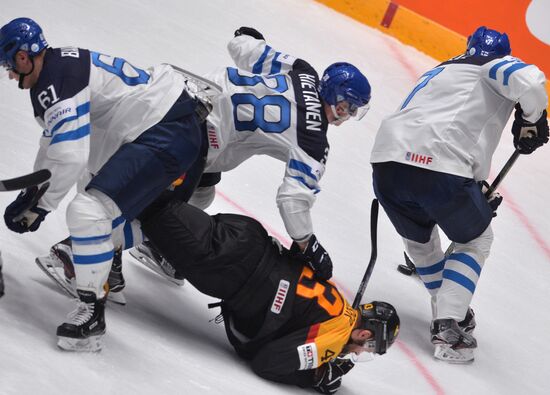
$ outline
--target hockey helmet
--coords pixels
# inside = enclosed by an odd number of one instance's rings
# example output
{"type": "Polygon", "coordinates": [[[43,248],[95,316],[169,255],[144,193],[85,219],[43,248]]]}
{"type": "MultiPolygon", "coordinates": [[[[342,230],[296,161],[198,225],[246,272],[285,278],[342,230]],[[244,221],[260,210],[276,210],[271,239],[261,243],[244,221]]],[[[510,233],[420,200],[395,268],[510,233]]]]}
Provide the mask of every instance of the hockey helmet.
{"type": "Polygon", "coordinates": [[[359,306],[362,321],[360,327],[373,332],[375,344],[374,352],[381,355],[386,353],[387,349],[393,344],[399,333],[400,320],[394,307],[389,303],[378,301],[374,301],[359,306]]]}
{"type": "Polygon", "coordinates": [[[320,82],[319,92],[322,99],[327,103],[334,106],[341,101],[347,101],[351,108],[349,108],[351,115],[355,115],[358,109],[365,106],[369,103],[371,96],[371,87],[366,77],[354,66],[348,63],[341,62],[330,65],[324,72],[320,82]]]}
{"type": "Polygon", "coordinates": [[[489,29],[484,26],[479,26],[473,34],[468,37],[467,44],[467,49],[466,53],[469,55],[486,56],[494,55],[501,56],[509,55],[511,51],[509,39],[506,33],[501,33],[495,30],[489,29]]]}
{"type": "Polygon", "coordinates": [[[26,51],[31,58],[40,53],[45,48],[49,46],[44,37],[41,27],[33,20],[29,18],[16,18],[2,27],[0,30],[0,66],[11,69],[15,67],[15,56],[18,51],[26,51]]]}

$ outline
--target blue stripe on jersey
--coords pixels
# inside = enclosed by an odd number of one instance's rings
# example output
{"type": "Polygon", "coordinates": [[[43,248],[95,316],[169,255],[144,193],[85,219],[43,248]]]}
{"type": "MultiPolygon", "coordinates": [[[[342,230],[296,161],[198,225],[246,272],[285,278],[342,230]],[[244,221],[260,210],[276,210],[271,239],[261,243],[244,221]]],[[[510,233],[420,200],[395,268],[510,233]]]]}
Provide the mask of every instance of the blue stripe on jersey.
{"type": "Polygon", "coordinates": [[[113,259],[114,255],[114,250],[104,253],[92,255],[73,255],[75,265],[76,264],[95,264],[105,262],[113,259]]]}
{"type": "Polygon", "coordinates": [[[498,69],[506,64],[515,62],[515,60],[505,60],[496,64],[492,67],[491,68],[489,72],[489,76],[490,78],[495,80],[497,79],[496,74],[498,69]]]}
{"type": "Polygon", "coordinates": [[[454,253],[450,255],[448,259],[450,259],[458,261],[465,264],[466,265],[476,272],[477,275],[479,276],[482,270],[480,266],[476,261],[475,259],[468,255],[463,253],[454,253]]]}
{"type": "Polygon", "coordinates": [[[55,135],[51,140],[50,145],[66,141],[77,140],[86,136],[90,135],[90,125],[89,123],[75,130],[55,135]]]}
{"type": "Polygon", "coordinates": [[[68,117],[62,120],[52,128],[51,132],[52,136],[53,134],[66,123],[74,120],[90,112],[90,103],[88,102],[82,105],[81,105],[76,108],[76,115],[74,116],[68,117]]]}
{"type": "Polygon", "coordinates": [[[103,241],[107,239],[111,236],[110,234],[106,234],[106,235],[95,236],[87,237],[77,237],[71,236],[72,243],[73,242],[77,244],[96,244],[103,241]]]}
{"type": "Polygon", "coordinates": [[[507,68],[504,72],[504,76],[503,85],[508,85],[509,79],[511,74],[516,71],[525,67],[529,66],[529,64],[526,64],[521,62],[513,65],[507,68]]]}
{"type": "Polygon", "coordinates": [[[430,266],[425,267],[421,267],[417,266],[416,269],[418,274],[421,275],[431,275],[439,272],[444,269],[445,263],[445,259],[444,259],[439,262],[430,266]]]}
{"type": "Polygon", "coordinates": [[[289,168],[292,169],[296,170],[300,172],[317,181],[317,177],[313,174],[312,169],[309,165],[300,161],[293,159],[292,158],[289,162],[289,168]]]}
{"type": "Polygon", "coordinates": [[[252,69],[252,73],[257,74],[261,74],[263,68],[263,64],[269,52],[272,48],[268,45],[267,44],[264,50],[264,51],[260,57],[254,65],[252,69]]]}
{"type": "Polygon", "coordinates": [[[303,177],[295,176],[291,176],[291,178],[295,179],[307,187],[311,190],[313,190],[315,194],[321,191],[319,190],[321,189],[314,188],[316,187],[311,186],[307,183],[303,177]]]}
{"type": "Polygon", "coordinates": [[[131,222],[127,221],[124,226],[124,230],[125,245],[125,249],[127,249],[133,246],[133,234],[132,229],[131,222]]]}
{"type": "Polygon", "coordinates": [[[276,52],[272,61],[272,64],[270,74],[277,74],[280,72],[282,64],[277,59],[281,53],[282,52],[276,52]]]}
{"type": "Polygon", "coordinates": [[[443,274],[443,278],[450,280],[462,286],[468,290],[473,294],[475,290],[476,286],[475,283],[468,278],[462,274],[452,270],[444,270],[443,274]]]}

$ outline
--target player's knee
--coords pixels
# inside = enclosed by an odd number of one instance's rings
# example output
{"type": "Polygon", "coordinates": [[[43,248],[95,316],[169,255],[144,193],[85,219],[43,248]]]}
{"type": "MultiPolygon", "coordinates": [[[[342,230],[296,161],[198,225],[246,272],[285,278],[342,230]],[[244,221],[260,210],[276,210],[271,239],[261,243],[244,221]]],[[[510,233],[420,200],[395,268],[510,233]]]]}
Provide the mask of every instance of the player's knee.
{"type": "Polygon", "coordinates": [[[107,234],[111,232],[112,226],[112,220],[103,204],[97,197],[93,196],[87,192],[83,192],[78,194],[70,203],[66,212],[66,217],[67,225],[72,235],[79,234],[87,229],[86,233],[101,234],[107,234]]]}
{"type": "Polygon", "coordinates": [[[454,252],[463,252],[472,255],[477,256],[480,260],[484,261],[488,258],[494,237],[494,235],[491,226],[490,224],[485,231],[480,235],[476,238],[466,243],[457,243],[454,252]]]}

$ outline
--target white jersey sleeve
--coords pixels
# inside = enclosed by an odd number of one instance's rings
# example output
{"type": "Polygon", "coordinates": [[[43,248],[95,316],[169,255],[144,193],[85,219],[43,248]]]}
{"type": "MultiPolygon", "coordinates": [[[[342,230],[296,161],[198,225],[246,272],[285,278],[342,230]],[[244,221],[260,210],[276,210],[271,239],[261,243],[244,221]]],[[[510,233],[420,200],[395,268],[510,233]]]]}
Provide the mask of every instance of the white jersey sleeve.
{"type": "Polygon", "coordinates": [[[511,56],[506,57],[492,61],[483,66],[483,75],[486,83],[503,96],[514,102],[519,102],[522,108],[524,119],[530,122],[536,122],[542,114],[543,110],[547,107],[548,101],[547,94],[545,89],[546,79],[544,73],[536,66],[531,64],[527,64],[518,59],[511,56]]]}
{"type": "Polygon", "coordinates": [[[287,73],[292,69],[297,59],[293,56],[276,51],[263,40],[259,40],[247,35],[243,35],[233,38],[228,45],[228,50],[230,55],[238,68],[256,74],[272,75],[273,74],[287,73]]]}
{"type": "Polygon", "coordinates": [[[90,147],[90,116],[89,89],[85,87],[83,91],[72,97],[59,102],[45,111],[46,128],[40,141],[40,147],[34,165],[35,170],[42,169],[49,169],[52,175],[50,179],[50,186],[39,202],[38,206],[49,211],[56,209],[59,203],[80,177],[87,164],[90,147]]]}

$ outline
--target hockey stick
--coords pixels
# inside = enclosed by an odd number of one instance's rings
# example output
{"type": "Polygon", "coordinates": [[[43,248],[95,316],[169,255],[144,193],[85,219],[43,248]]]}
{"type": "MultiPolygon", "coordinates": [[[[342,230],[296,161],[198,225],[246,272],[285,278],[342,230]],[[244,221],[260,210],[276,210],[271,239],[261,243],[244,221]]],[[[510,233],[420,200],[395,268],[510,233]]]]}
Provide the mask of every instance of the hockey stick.
{"type": "Polygon", "coordinates": [[[5,180],[0,180],[0,191],[11,191],[18,190],[30,187],[36,185],[40,184],[48,180],[51,176],[50,171],[46,169],[42,169],[35,172],[24,175],[23,176],[5,180]]]}
{"type": "MultiPolygon", "coordinates": [[[[520,157],[520,152],[517,150],[515,150],[495,178],[484,195],[488,198],[495,192],[516,161],[520,157]]],[[[416,273],[416,269],[413,263],[404,251],[405,263],[398,265],[398,271],[406,275],[411,275],[416,273]]],[[[455,242],[452,242],[449,246],[445,252],[445,258],[448,258],[451,254],[455,247],[455,242]]]]}
{"type": "Polygon", "coordinates": [[[352,306],[354,309],[358,308],[364,293],[367,284],[371,276],[377,257],[377,226],[378,218],[379,204],[377,199],[373,199],[371,207],[370,229],[371,235],[371,253],[370,260],[365,273],[361,282],[354,300],[352,306]]]}

